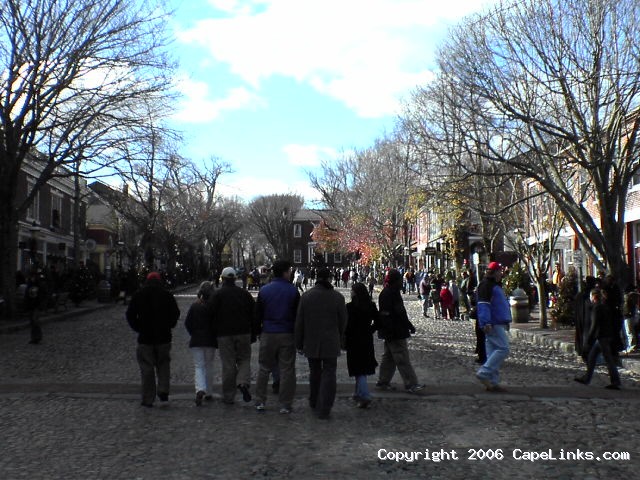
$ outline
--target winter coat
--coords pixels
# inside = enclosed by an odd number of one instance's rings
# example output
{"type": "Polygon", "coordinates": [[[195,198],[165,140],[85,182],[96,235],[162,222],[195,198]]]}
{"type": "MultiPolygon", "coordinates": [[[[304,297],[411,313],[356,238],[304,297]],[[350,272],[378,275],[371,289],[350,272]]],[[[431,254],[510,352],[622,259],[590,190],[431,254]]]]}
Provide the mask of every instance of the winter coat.
{"type": "Polygon", "coordinates": [[[213,292],[210,297],[207,304],[213,321],[213,327],[217,337],[237,335],[251,334],[253,341],[258,333],[257,323],[255,319],[255,302],[251,294],[247,291],[235,285],[224,283],[221,287],[213,292]]]}
{"type": "Polygon", "coordinates": [[[260,289],[257,300],[256,307],[256,315],[258,323],[261,324],[261,331],[267,333],[294,333],[295,318],[300,295],[297,288],[283,278],[274,278],[270,283],[260,289]]]}
{"type": "Polygon", "coordinates": [[[479,324],[481,328],[487,325],[506,325],[512,322],[511,312],[508,300],[501,286],[492,278],[485,278],[479,285],[477,291],[477,312],[479,324]]]}
{"type": "Polygon", "coordinates": [[[346,305],[348,317],[345,333],[345,346],[347,353],[347,364],[349,376],[370,375],[374,374],[378,363],[375,357],[373,338],[373,334],[377,328],[379,314],[374,302],[369,302],[365,305],[358,305],[352,301],[346,305]]]}
{"type": "Polygon", "coordinates": [[[171,343],[172,338],[171,329],[175,327],[180,315],[180,311],[173,295],[163,287],[160,281],[154,280],[147,282],[144,287],[134,294],[126,313],[127,320],[132,329],[138,333],[138,343],[154,345],[171,343]]]}
{"type": "Polygon", "coordinates": [[[440,302],[442,306],[442,308],[448,308],[452,306],[453,306],[454,300],[451,291],[450,292],[448,288],[445,287],[440,289],[440,302]]]}
{"type": "Polygon", "coordinates": [[[296,348],[303,351],[307,358],[334,358],[340,356],[341,347],[347,319],[347,314],[344,296],[333,289],[329,283],[318,281],[314,287],[307,291],[301,296],[296,317],[295,334],[296,348]]]}
{"type": "Polygon", "coordinates": [[[409,319],[404,305],[400,291],[387,286],[382,291],[379,296],[379,319],[378,338],[386,340],[397,340],[409,338],[411,333],[415,332],[415,328],[409,319]]]}
{"type": "Polygon", "coordinates": [[[185,321],[185,326],[191,338],[190,337],[189,348],[198,347],[212,347],[217,348],[217,343],[216,336],[214,331],[212,318],[209,310],[206,304],[199,301],[192,304],[187,314],[185,321]]]}

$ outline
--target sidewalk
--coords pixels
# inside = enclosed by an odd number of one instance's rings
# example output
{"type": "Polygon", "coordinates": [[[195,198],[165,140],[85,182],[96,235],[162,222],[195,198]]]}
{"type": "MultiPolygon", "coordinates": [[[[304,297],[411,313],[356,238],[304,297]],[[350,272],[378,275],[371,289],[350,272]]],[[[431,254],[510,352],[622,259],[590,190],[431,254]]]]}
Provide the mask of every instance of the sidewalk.
{"type": "MultiPolygon", "coordinates": [[[[96,299],[84,300],[76,307],[70,300],[67,308],[56,311],[50,309],[40,313],[39,320],[41,325],[54,322],[68,320],[80,316],[109,308],[121,303],[114,300],[107,302],[100,302],[96,299]]],[[[23,313],[12,319],[0,319],[0,335],[11,333],[30,328],[28,314],[23,313]]],[[[172,293],[176,294],[190,289],[195,288],[196,284],[186,284],[188,285],[179,286],[172,290],[172,293]]]]}
{"type": "MultiPolygon", "coordinates": [[[[575,353],[574,328],[545,329],[539,328],[539,310],[537,306],[531,311],[530,320],[526,323],[512,323],[510,332],[512,337],[526,341],[537,345],[550,347],[562,352],[569,353],[575,353]]],[[[621,354],[623,368],[640,375],[640,352],[635,352],[630,354],[621,354]]]]}

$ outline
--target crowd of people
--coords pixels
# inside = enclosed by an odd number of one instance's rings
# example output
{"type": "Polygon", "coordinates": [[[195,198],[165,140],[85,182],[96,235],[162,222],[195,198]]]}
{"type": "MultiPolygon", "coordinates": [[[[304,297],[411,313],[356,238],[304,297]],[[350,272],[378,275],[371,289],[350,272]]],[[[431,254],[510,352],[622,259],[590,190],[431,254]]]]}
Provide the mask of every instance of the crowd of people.
{"type": "MultiPolygon", "coordinates": [[[[258,358],[259,368],[255,388],[255,408],[260,413],[266,409],[269,377],[275,377],[273,392],[277,394],[280,414],[291,413],[296,387],[295,361],[297,354],[306,356],[309,367],[309,406],[321,420],[329,418],[336,394],[337,358],[346,349],[348,374],[354,378],[354,402],[358,408],[367,408],[372,401],[367,382],[367,376],[375,374],[378,363],[375,357],[373,338],[375,332],[384,342],[384,352],[381,359],[377,387],[383,390],[395,390],[391,382],[397,369],[407,392],[414,393],[423,389],[411,364],[407,340],[416,331],[405,310],[402,296],[403,276],[398,270],[389,270],[376,307],[369,293],[368,286],[354,278],[351,282],[351,301],[347,303],[343,295],[334,288],[334,272],[322,267],[316,271],[313,285],[301,293],[290,261],[276,261],[271,270],[271,281],[260,289],[255,301],[249,292],[236,284],[237,274],[230,266],[221,271],[221,288],[215,288],[211,282],[203,282],[198,290],[197,299],[190,307],[185,319],[185,326],[190,335],[190,349],[193,355],[196,405],[212,399],[212,370],[214,354],[218,349],[222,373],[222,403],[232,405],[239,391],[245,403],[253,400],[250,384],[251,344],[259,340],[258,358]]],[[[127,309],[126,316],[130,326],[138,335],[137,357],[142,379],[142,406],[152,407],[157,396],[161,404],[168,402],[169,393],[171,333],[180,315],[174,298],[162,285],[158,272],[150,272],[145,284],[134,296],[127,309]]]]}

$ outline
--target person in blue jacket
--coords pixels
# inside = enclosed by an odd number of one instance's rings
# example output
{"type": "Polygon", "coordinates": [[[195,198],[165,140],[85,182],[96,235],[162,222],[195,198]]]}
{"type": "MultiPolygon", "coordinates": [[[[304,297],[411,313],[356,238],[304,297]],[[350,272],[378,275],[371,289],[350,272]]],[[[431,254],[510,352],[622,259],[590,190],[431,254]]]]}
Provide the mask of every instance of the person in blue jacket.
{"type": "Polygon", "coordinates": [[[512,319],[508,300],[501,286],[502,268],[498,262],[489,262],[484,278],[477,288],[477,312],[479,327],[484,331],[487,359],[477,372],[475,377],[491,392],[501,392],[505,389],[500,386],[500,369],[510,350],[509,345],[509,339],[507,331],[512,319]]]}

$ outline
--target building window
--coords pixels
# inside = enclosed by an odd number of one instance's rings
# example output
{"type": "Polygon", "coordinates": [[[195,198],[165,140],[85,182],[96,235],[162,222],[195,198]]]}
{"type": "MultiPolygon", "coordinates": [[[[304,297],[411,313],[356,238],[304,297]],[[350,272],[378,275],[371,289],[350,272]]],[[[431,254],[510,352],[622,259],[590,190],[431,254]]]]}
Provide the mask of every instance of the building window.
{"type": "Polygon", "coordinates": [[[341,253],[334,253],[333,258],[334,256],[334,262],[335,264],[339,264],[342,263],[342,257],[341,253]]]}
{"type": "Polygon", "coordinates": [[[299,249],[294,249],[293,254],[293,259],[296,264],[302,263],[302,251],[299,249]]]}
{"type": "Polygon", "coordinates": [[[309,245],[308,248],[308,258],[310,263],[314,260],[315,256],[315,245],[309,245]]]}
{"type": "Polygon", "coordinates": [[[294,224],[294,238],[301,238],[302,236],[302,228],[300,224],[294,224]]]}
{"type": "Polygon", "coordinates": [[[61,224],[62,206],[62,197],[52,192],[51,201],[51,227],[56,228],[60,228],[61,224]]]}
{"type": "MultiPolygon", "coordinates": [[[[40,193],[38,190],[35,195],[31,204],[27,210],[27,220],[34,220],[39,222],[40,193]]],[[[35,182],[28,182],[27,187],[27,192],[31,192],[35,186],[35,182]]]]}

